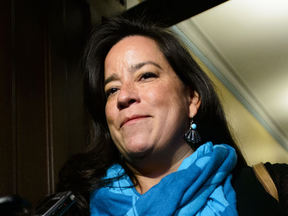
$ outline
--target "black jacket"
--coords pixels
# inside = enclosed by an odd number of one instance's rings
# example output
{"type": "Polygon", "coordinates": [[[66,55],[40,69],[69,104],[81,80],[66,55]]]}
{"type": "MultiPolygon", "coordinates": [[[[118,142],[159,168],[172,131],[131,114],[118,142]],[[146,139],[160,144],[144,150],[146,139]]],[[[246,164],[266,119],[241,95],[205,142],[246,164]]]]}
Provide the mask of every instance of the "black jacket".
{"type": "Polygon", "coordinates": [[[233,172],[232,185],[236,193],[237,199],[237,208],[239,216],[287,216],[288,214],[288,164],[277,164],[271,165],[270,163],[266,163],[265,166],[274,182],[277,188],[279,197],[279,202],[266,192],[261,183],[257,179],[252,168],[250,167],[244,167],[237,171],[233,172]]]}

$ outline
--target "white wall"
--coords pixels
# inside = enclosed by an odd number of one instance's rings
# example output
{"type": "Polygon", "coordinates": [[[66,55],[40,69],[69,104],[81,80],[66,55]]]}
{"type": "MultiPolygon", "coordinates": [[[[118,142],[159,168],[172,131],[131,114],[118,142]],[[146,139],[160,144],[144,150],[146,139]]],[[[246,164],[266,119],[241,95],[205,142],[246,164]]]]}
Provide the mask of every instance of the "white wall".
{"type": "Polygon", "coordinates": [[[194,58],[215,84],[217,88],[216,89],[223,104],[224,109],[227,116],[228,121],[231,126],[233,132],[237,142],[245,157],[249,165],[261,162],[282,163],[288,163],[288,153],[267,131],[255,118],[237,99],[214,75],[194,54],[192,54],[194,58]]]}

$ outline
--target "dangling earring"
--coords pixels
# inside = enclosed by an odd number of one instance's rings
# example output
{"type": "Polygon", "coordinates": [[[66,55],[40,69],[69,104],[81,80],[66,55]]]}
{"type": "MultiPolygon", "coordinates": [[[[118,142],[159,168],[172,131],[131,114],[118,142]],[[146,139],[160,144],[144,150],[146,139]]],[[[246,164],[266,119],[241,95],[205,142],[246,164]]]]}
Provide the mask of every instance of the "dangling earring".
{"type": "Polygon", "coordinates": [[[200,142],[201,140],[201,138],[199,134],[196,130],[197,126],[194,122],[193,124],[193,118],[191,118],[190,128],[189,128],[188,132],[184,135],[184,139],[190,144],[196,144],[200,142]]]}

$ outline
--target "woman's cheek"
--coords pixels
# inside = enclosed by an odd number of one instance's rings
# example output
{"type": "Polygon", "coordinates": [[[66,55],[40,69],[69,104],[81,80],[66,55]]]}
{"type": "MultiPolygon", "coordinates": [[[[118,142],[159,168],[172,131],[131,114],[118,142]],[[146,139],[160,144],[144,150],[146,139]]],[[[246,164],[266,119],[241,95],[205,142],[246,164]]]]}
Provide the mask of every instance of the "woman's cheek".
{"type": "Polygon", "coordinates": [[[105,110],[106,120],[108,124],[111,123],[111,122],[114,118],[113,112],[113,108],[111,102],[107,102],[105,108],[105,110]]]}

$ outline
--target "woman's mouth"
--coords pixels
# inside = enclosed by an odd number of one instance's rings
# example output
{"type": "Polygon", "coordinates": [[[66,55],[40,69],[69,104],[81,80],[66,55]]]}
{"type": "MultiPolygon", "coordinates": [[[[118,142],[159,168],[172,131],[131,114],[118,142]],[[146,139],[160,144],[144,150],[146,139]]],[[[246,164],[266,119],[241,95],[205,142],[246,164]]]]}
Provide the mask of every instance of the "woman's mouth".
{"type": "Polygon", "coordinates": [[[147,118],[151,116],[143,115],[132,115],[134,116],[126,117],[124,118],[120,126],[120,128],[125,125],[130,124],[136,122],[140,120],[146,119],[147,118]]]}

